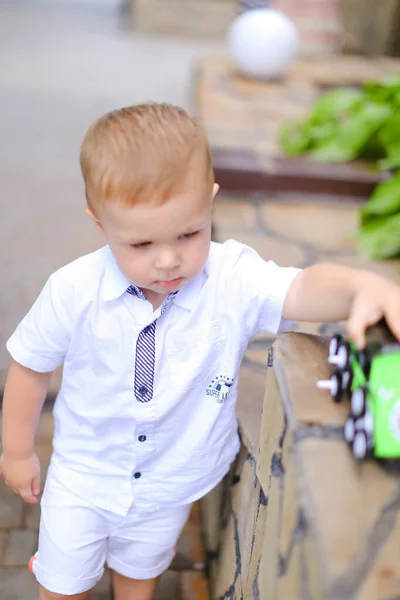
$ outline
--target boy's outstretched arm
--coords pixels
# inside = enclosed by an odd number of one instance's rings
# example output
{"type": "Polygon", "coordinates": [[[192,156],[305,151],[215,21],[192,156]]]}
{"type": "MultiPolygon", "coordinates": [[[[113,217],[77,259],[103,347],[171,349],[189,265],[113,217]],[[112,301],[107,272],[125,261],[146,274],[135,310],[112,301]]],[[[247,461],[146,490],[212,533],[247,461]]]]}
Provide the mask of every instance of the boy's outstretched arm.
{"type": "Polygon", "coordinates": [[[284,303],[283,318],[291,320],[323,322],[347,320],[347,332],[359,348],[365,347],[365,328],[377,323],[383,316],[396,339],[400,340],[400,287],[391,281],[372,272],[335,265],[316,265],[305,269],[296,276],[289,289],[284,303]]]}
{"type": "Polygon", "coordinates": [[[52,373],[40,373],[27,368],[13,361],[9,371],[3,397],[2,420],[2,439],[3,453],[0,459],[0,473],[4,478],[7,484],[28,503],[34,503],[38,502],[37,496],[40,491],[40,463],[34,451],[34,440],[40,414],[48,388],[52,373]]]}

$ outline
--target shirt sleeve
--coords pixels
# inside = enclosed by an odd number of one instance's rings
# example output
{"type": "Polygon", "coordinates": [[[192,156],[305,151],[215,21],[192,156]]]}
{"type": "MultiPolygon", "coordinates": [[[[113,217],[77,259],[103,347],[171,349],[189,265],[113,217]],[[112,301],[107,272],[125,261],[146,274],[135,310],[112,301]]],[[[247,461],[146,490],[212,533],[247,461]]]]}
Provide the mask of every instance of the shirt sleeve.
{"type": "Polygon", "coordinates": [[[13,359],[17,362],[26,367],[39,372],[48,372],[52,371],[62,364],[69,346],[72,326],[72,321],[71,317],[72,311],[70,306],[68,311],[67,290],[63,290],[58,280],[52,275],[47,282],[33,306],[7,342],[6,346],[13,359]]]}
{"type": "Polygon", "coordinates": [[[301,269],[290,267],[280,267],[272,261],[264,261],[256,251],[249,247],[235,242],[231,242],[238,245],[236,259],[232,266],[229,280],[228,289],[235,290],[241,306],[241,313],[245,325],[252,335],[262,332],[276,334],[288,328],[292,322],[282,319],[282,314],[284,302],[289,289],[295,277],[300,273],[301,269]]]}

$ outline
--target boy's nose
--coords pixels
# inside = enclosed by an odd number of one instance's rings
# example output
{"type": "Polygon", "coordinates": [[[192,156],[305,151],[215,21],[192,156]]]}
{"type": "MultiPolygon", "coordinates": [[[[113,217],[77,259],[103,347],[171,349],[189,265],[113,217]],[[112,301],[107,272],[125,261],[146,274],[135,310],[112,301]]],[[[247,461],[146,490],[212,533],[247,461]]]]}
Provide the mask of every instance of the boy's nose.
{"type": "Polygon", "coordinates": [[[167,271],[172,271],[177,268],[180,264],[180,260],[178,254],[172,251],[165,251],[158,256],[156,263],[156,267],[161,270],[167,271]]]}

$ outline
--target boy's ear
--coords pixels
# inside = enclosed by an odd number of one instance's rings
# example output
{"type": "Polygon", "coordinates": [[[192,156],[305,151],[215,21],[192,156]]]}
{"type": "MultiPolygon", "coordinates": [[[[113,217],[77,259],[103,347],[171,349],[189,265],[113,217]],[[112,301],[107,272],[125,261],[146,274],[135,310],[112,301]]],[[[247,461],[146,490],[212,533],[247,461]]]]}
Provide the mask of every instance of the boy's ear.
{"type": "Polygon", "coordinates": [[[89,217],[102,232],[103,232],[103,229],[101,224],[97,217],[89,207],[86,207],[85,210],[86,213],[89,217]]]}
{"type": "Polygon", "coordinates": [[[214,182],[213,191],[213,199],[214,199],[220,188],[219,184],[215,183],[214,182]]]}

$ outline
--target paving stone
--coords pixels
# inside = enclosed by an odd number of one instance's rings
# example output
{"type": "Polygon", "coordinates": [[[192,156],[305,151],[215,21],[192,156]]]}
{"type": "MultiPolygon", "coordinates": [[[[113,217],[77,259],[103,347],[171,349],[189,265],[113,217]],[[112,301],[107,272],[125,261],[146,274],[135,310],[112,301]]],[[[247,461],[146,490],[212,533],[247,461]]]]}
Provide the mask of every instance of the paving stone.
{"type": "Polygon", "coordinates": [[[112,577],[110,569],[105,569],[102,579],[96,585],[92,592],[92,600],[112,600],[112,577]]]}
{"type": "Polygon", "coordinates": [[[261,234],[247,234],[240,232],[233,232],[223,229],[221,229],[216,232],[217,241],[223,242],[229,239],[234,239],[242,243],[250,246],[260,254],[260,256],[266,260],[271,260],[284,267],[289,266],[301,267],[304,264],[306,256],[300,246],[289,242],[283,242],[261,234]]]}
{"type": "Polygon", "coordinates": [[[28,563],[30,558],[37,551],[37,545],[38,535],[36,531],[24,529],[18,529],[14,530],[11,530],[9,536],[5,553],[4,566],[26,566],[28,563]]]}
{"type": "Polygon", "coordinates": [[[3,478],[4,477],[0,477],[0,503],[2,500],[2,498],[7,497],[15,497],[15,494],[12,489],[8,486],[6,484],[3,478]]]}
{"type": "Polygon", "coordinates": [[[13,528],[17,528],[22,525],[24,504],[21,498],[13,494],[13,497],[4,497],[0,498],[0,528],[6,529],[13,528]]]}
{"type": "Polygon", "coordinates": [[[208,583],[206,578],[204,574],[192,572],[185,572],[181,574],[181,588],[182,600],[209,600],[210,596],[209,597],[208,583]]]}
{"type": "Polygon", "coordinates": [[[181,596],[180,575],[176,572],[169,570],[162,575],[155,595],[153,600],[181,600],[181,596]]]}
{"type": "Polygon", "coordinates": [[[39,528],[41,510],[40,507],[40,503],[35,504],[27,504],[25,505],[23,522],[24,526],[28,529],[34,530],[38,530],[39,528]]]}
{"type": "Polygon", "coordinates": [[[1,600],[38,600],[39,587],[34,577],[27,568],[0,568],[0,596],[1,600]]]}
{"type": "Polygon", "coordinates": [[[43,443],[49,442],[51,444],[53,438],[54,430],[54,420],[52,414],[49,412],[42,412],[39,421],[37,429],[36,438],[39,441],[43,443]]]}
{"type": "Polygon", "coordinates": [[[250,231],[254,229],[256,225],[256,210],[254,205],[251,201],[243,202],[234,199],[230,200],[225,196],[220,200],[217,195],[213,213],[213,222],[218,232],[219,228],[224,229],[228,229],[231,231],[250,231]]]}
{"type": "Polygon", "coordinates": [[[333,249],[337,253],[341,250],[348,250],[354,248],[354,242],[345,238],[357,228],[359,221],[358,211],[360,206],[343,203],[337,203],[320,201],[313,203],[309,201],[283,201],[263,203],[260,209],[264,225],[270,232],[279,234],[291,242],[295,241],[313,246],[319,250],[333,249]]]}
{"type": "Polygon", "coordinates": [[[8,542],[9,532],[5,531],[0,531],[0,565],[4,564],[3,563],[5,551],[8,542]]]}

